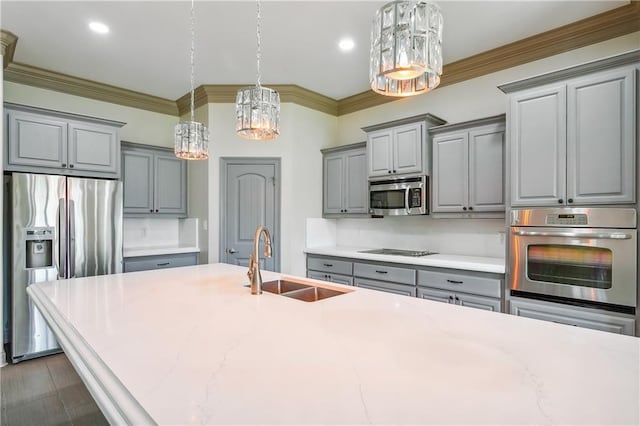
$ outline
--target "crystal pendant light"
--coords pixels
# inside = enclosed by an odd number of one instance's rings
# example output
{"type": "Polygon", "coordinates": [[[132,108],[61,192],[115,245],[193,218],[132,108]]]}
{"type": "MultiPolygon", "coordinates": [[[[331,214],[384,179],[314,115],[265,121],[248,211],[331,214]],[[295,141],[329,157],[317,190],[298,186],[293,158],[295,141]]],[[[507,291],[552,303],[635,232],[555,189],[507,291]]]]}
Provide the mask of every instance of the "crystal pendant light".
{"type": "Polygon", "coordinates": [[[209,133],[207,127],[202,123],[195,121],[194,94],[194,67],[195,45],[195,25],[194,0],[191,0],[191,40],[190,63],[190,121],[184,121],[179,123],[175,126],[174,139],[174,152],[177,158],[192,160],[204,160],[208,158],[208,143],[209,133]]]}
{"type": "Polygon", "coordinates": [[[439,85],[443,67],[442,54],[442,39],[443,19],[439,7],[433,3],[422,1],[394,1],[383,6],[377,11],[372,25],[370,59],[370,82],[372,90],[383,95],[400,97],[416,95],[430,91],[439,85]]]}
{"type": "Polygon", "coordinates": [[[236,102],[236,130],[239,136],[254,140],[272,140],[278,138],[279,132],[280,98],[278,92],[275,90],[261,86],[260,62],[261,52],[261,30],[260,23],[261,19],[260,6],[260,0],[257,0],[257,27],[256,31],[257,39],[257,52],[256,56],[257,70],[257,83],[255,86],[245,87],[238,90],[236,102]]]}

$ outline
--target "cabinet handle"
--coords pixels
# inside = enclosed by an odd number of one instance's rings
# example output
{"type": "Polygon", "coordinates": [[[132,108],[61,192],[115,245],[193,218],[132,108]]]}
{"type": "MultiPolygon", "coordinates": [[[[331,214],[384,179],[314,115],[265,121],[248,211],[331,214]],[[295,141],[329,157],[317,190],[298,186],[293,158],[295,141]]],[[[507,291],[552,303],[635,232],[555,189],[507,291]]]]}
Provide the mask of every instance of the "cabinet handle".
{"type": "Polygon", "coordinates": [[[463,281],[460,281],[447,279],[446,281],[453,284],[463,284],[463,281]]]}
{"type": "Polygon", "coordinates": [[[467,210],[467,207],[465,207],[461,208],[465,211],[467,210]]]}
{"type": "Polygon", "coordinates": [[[390,170],[387,172],[390,174],[393,172],[390,170]]]}
{"type": "Polygon", "coordinates": [[[455,296],[455,298],[456,302],[460,302],[460,298],[459,300],[458,296],[455,296]]]}
{"type": "Polygon", "coordinates": [[[156,213],[160,211],[158,210],[157,208],[155,211],[156,213]]]}
{"type": "Polygon", "coordinates": [[[327,263],[323,263],[323,266],[328,267],[332,267],[335,265],[327,263]]]}
{"type": "Polygon", "coordinates": [[[561,198],[562,199],[558,199],[558,203],[561,204],[563,204],[563,199],[561,198]]]}
{"type": "Polygon", "coordinates": [[[449,296],[449,303],[453,303],[453,296],[449,296]]]}
{"type": "Polygon", "coordinates": [[[65,168],[67,167],[66,163],[62,163],[61,165],[64,169],[65,168]]]}
{"type": "Polygon", "coordinates": [[[387,271],[376,270],[375,272],[382,274],[386,274],[389,272],[387,271]]]}
{"type": "Polygon", "coordinates": [[[166,266],[170,264],[170,262],[164,262],[162,263],[158,263],[157,266],[166,266]]]}
{"type": "Polygon", "coordinates": [[[153,209],[150,209],[150,212],[153,212],[153,209]]]}
{"type": "Polygon", "coordinates": [[[573,199],[571,198],[570,198],[566,201],[569,203],[573,203],[573,199]]]}
{"type": "Polygon", "coordinates": [[[471,211],[472,209],[473,211],[473,207],[469,206],[471,207],[467,208],[471,211]]]}
{"type": "Polygon", "coordinates": [[[396,173],[398,171],[394,170],[393,169],[393,173],[396,173]]]}
{"type": "Polygon", "coordinates": [[[69,168],[74,168],[74,165],[73,164],[69,164],[69,168]]]}

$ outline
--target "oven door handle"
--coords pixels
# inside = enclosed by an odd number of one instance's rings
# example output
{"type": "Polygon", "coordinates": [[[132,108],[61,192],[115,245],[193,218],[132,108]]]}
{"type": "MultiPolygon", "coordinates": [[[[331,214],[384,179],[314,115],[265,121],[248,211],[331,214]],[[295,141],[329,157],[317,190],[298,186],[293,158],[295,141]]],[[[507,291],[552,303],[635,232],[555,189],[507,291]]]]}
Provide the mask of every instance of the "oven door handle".
{"type": "Polygon", "coordinates": [[[530,231],[512,231],[513,235],[524,236],[535,236],[558,237],[583,238],[588,239],[606,239],[623,240],[630,239],[633,237],[629,234],[621,233],[600,233],[588,234],[569,232],[552,232],[530,231]]]}

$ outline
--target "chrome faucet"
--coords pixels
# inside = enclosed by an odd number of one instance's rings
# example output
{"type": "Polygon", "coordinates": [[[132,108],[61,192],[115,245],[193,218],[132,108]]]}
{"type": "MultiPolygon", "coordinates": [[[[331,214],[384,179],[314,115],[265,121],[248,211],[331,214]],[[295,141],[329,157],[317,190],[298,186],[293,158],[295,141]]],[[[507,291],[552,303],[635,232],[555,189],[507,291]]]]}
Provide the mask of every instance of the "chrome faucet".
{"type": "Polygon", "coordinates": [[[250,278],[251,294],[255,294],[258,295],[262,293],[262,279],[260,269],[260,261],[258,253],[259,247],[259,243],[261,234],[264,234],[265,241],[264,256],[270,259],[271,255],[271,239],[269,231],[264,226],[258,226],[255,232],[253,244],[253,250],[249,260],[249,269],[246,275],[250,278]]]}

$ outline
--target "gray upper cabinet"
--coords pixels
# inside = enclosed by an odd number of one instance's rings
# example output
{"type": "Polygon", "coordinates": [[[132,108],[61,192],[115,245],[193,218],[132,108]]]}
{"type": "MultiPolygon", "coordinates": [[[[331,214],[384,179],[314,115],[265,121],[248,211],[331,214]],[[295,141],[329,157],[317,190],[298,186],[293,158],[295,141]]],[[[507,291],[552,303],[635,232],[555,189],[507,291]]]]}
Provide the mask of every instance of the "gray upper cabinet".
{"type": "Polygon", "coordinates": [[[431,149],[427,129],[433,126],[444,124],[444,120],[429,114],[418,116],[363,128],[367,135],[367,175],[371,178],[380,178],[407,175],[430,175],[430,155],[431,149]]]}
{"type": "Polygon", "coordinates": [[[504,212],[504,115],[479,120],[432,128],[433,146],[432,213],[504,212]]]}
{"type": "Polygon", "coordinates": [[[510,157],[510,182],[511,206],[562,206],[636,203],[636,138],[637,102],[636,98],[637,52],[620,55],[499,87],[508,94],[508,126],[510,157]]]}
{"type": "Polygon", "coordinates": [[[365,142],[342,147],[323,150],[323,215],[336,215],[367,214],[368,210],[365,142]]]}
{"type": "Polygon", "coordinates": [[[120,150],[119,129],[124,123],[105,120],[20,105],[5,103],[4,107],[7,126],[5,149],[5,170],[10,171],[33,172],[104,178],[120,178],[120,150]]]}
{"type": "Polygon", "coordinates": [[[142,215],[158,216],[187,217],[187,169],[186,161],[174,157],[173,150],[123,142],[122,156],[123,172],[123,211],[126,216],[134,217],[142,215]]]}

